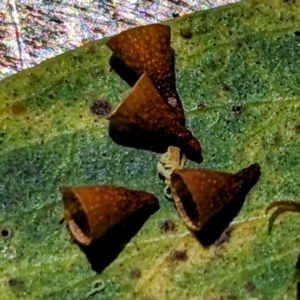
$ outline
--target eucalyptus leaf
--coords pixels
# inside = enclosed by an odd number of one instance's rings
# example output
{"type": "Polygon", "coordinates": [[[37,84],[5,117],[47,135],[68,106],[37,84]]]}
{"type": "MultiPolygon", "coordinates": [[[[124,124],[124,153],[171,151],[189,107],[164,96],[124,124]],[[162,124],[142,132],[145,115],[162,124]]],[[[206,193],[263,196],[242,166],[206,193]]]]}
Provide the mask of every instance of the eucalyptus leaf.
{"type": "Polygon", "coordinates": [[[63,299],[112,299],[165,300],[180,299],[295,299],[295,288],[293,281],[294,269],[300,246],[298,227],[300,223],[297,214],[284,214],[276,220],[271,236],[267,232],[268,217],[264,212],[266,206],[273,201],[286,199],[293,200],[300,198],[299,155],[300,131],[300,63],[300,1],[262,1],[252,0],[190,15],[167,22],[172,27],[172,45],[176,54],[176,76],[178,91],[184,105],[188,127],[199,140],[203,148],[204,162],[200,165],[188,161],[187,167],[205,168],[234,173],[253,163],[261,164],[262,177],[249,195],[241,212],[234,220],[230,239],[221,245],[204,248],[184,226],[171,202],[165,199],[163,194],[164,184],[158,177],[156,166],[159,154],[118,146],[108,137],[108,120],[92,115],[90,107],[96,100],[108,101],[115,108],[131,89],[109,66],[111,52],[105,44],[106,39],[90,43],[23,71],[0,82],[0,233],[0,299],[63,299]],[[59,187],[66,186],[99,184],[117,185],[154,193],[160,199],[160,210],[151,216],[114,261],[99,274],[93,271],[87,258],[78,246],[72,242],[66,225],[59,223],[64,212],[59,187]],[[90,294],[96,283],[105,283],[105,288],[90,294]]]}

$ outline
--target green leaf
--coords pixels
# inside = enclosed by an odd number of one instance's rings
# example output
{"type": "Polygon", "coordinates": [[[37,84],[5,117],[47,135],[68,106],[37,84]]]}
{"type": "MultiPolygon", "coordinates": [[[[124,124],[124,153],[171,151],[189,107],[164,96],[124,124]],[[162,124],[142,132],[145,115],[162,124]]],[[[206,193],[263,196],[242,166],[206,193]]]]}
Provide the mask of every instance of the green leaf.
{"type": "Polygon", "coordinates": [[[95,100],[107,100],[115,107],[129,91],[129,87],[109,67],[110,50],[105,46],[105,40],[93,42],[3,80],[0,84],[0,227],[12,231],[11,237],[0,239],[0,299],[83,299],[93,288],[94,281],[104,280],[105,288],[89,299],[160,299],[281,299],[294,297],[293,275],[299,249],[298,214],[284,214],[276,221],[271,236],[267,235],[267,217],[264,213],[265,207],[273,201],[284,199],[296,200],[300,194],[299,133],[300,35],[300,1],[249,1],[203,12],[170,21],[172,29],[172,46],[176,52],[176,71],[178,90],[185,108],[188,127],[200,141],[203,148],[204,162],[199,166],[189,161],[188,167],[198,167],[230,172],[235,172],[255,162],[261,165],[262,177],[251,192],[242,210],[233,223],[232,235],[229,241],[221,246],[202,247],[182,223],[172,203],[163,198],[163,182],[158,179],[156,165],[159,158],[158,154],[118,146],[108,137],[106,120],[92,116],[89,106],[95,100]],[[125,247],[118,257],[100,275],[94,272],[84,254],[76,244],[72,243],[67,228],[59,223],[63,210],[59,186],[111,184],[154,193],[160,200],[161,209],[149,218],[142,228],[125,247]],[[176,226],[176,231],[164,232],[159,228],[165,219],[172,219],[176,226]],[[187,259],[176,261],[171,259],[173,251],[186,251],[187,259]],[[186,30],[193,34],[191,40],[180,36],[180,30],[186,30]]]}

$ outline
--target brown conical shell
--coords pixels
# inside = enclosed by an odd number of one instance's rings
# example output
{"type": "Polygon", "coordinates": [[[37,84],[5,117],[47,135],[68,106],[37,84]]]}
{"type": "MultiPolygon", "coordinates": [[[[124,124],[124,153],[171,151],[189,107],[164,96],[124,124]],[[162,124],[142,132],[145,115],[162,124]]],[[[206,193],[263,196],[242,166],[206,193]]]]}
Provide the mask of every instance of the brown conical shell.
{"type": "Polygon", "coordinates": [[[215,217],[213,226],[217,227],[220,220],[220,233],[225,229],[240,210],[247,194],[255,184],[260,176],[260,168],[257,163],[246,168],[235,174],[232,174],[207,170],[190,170],[192,169],[175,170],[171,175],[171,192],[177,209],[186,226],[192,231],[201,231],[206,224],[215,217]],[[222,212],[226,212],[223,217],[222,212]]]}
{"type": "Polygon", "coordinates": [[[162,153],[166,152],[169,146],[175,146],[181,149],[185,153],[186,157],[197,162],[202,162],[201,148],[199,143],[195,137],[179,122],[176,116],[165,103],[157,91],[152,82],[146,74],[143,74],[132,89],[130,93],[115,111],[108,117],[109,121],[109,133],[112,139],[117,143],[125,146],[148,150],[162,153]]]}
{"type": "Polygon", "coordinates": [[[166,103],[170,106],[177,116],[180,123],[184,126],[185,122],[184,113],[181,101],[177,92],[176,87],[174,65],[174,53],[170,46],[170,35],[171,29],[169,25],[157,24],[151,24],[137,27],[124,31],[111,38],[107,43],[107,45],[122,62],[139,76],[146,72],[149,76],[160,94],[166,103]]]}
{"type": "Polygon", "coordinates": [[[65,212],[65,218],[72,237],[79,243],[83,245],[88,245],[95,240],[101,237],[108,230],[127,218],[137,211],[147,206],[158,206],[158,201],[156,197],[149,193],[141,191],[133,191],[122,187],[108,186],[90,186],[86,187],[66,187],[62,189],[62,193],[65,212]]]}

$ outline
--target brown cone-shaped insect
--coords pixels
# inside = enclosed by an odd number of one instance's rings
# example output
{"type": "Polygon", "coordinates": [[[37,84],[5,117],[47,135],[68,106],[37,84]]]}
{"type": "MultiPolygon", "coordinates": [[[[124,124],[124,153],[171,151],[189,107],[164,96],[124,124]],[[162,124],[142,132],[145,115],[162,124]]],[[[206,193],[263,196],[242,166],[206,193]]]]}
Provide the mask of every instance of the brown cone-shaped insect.
{"type": "Polygon", "coordinates": [[[69,230],[73,238],[79,243],[83,245],[88,245],[95,240],[102,236],[108,230],[127,218],[137,211],[147,206],[154,206],[158,207],[158,201],[156,197],[149,193],[141,191],[133,191],[122,187],[108,186],[89,186],[87,187],[66,187],[62,189],[62,193],[65,212],[65,219],[68,225],[69,230]]]}
{"type": "Polygon", "coordinates": [[[182,104],[176,89],[175,73],[174,68],[174,53],[170,46],[170,35],[171,29],[169,25],[155,24],[140,26],[122,32],[113,37],[107,42],[107,46],[113,51],[115,56],[119,59],[129,68],[133,70],[136,74],[140,76],[145,72],[147,73],[153,82],[159,93],[167,104],[169,105],[176,114],[180,123],[183,125],[185,124],[184,112],[182,106],[182,104]]]}
{"type": "Polygon", "coordinates": [[[130,93],[114,112],[108,117],[109,121],[109,133],[111,137],[115,142],[124,146],[132,147],[162,153],[166,152],[169,146],[175,146],[181,149],[185,153],[186,157],[198,163],[202,162],[201,148],[197,139],[179,122],[177,117],[171,110],[161,97],[148,76],[144,73],[132,89],[130,93]]]}
{"type": "Polygon", "coordinates": [[[254,164],[244,169],[235,174],[232,174],[207,170],[190,170],[192,169],[175,170],[171,175],[171,192],[178,212],[187,227],[192,231],[201,233],[205,244],[211,244],[218,238],[241,209],[247,194],[256,183],[260,176],[260,168],[258,164],[254,164]]]}

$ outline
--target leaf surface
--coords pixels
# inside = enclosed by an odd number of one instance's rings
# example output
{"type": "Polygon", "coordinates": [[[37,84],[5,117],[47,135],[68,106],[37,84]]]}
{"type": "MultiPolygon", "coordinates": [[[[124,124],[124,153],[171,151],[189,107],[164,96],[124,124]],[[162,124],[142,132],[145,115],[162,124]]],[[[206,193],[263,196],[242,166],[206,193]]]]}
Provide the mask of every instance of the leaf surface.
{"type": "Polygon", "coordinates": [[[176,74],[178,90],[186,112],[187,125],[200,141],[203,148],[204,162],[200,165],[189,162],[187,167],[198,167],[230,172],[235,172],[255,162],[261,165],[262,177],[250,193],[242,210],[234,221],[230,240],[221,246],[202,247],[183,225],[172,203],[163,198],[163,182],[158,179],[156,168],[159,154],[117,146],[108,136],[106,119],[92,116],[90,105],[96,100],[106,100],[115,108],[131,89],[109,67],[110,50],[105,46],[105,40],[93,42],[10,77],[0,82],[0,227],[12,230],[12,237],[0,240],[0,294],[2,300],[11,299],[83,299],[93,288],[93,283],[101,278],[105,284],[105,289],[89,298],[94,299],[121,300],[132,299],[146,300],[157,299],[283,299],[285,295],[294,299],[295,289],[287,290],[291,285],[299,249],[298,214],[284,214],[276,221],[272,235],[267,235],[267,218],[264,213],[265,207],[272,201],[284,199],[297,200],[300,190],[299,164],[300,120],[299,86],[300,28],[299,1],[247,1],[169,21],[172,28],[172,46],[176,53],[176,74]],[[59,223],[63,210],[59,186],[97,184],[118,185],[154,193],[160,200],[160,210],[152,216],[125,247],[118,257],[100,275],[94,272],[82,251],[72,242],[65,226],[59,223]],[[166,219],[171,219],[176,225],[175,231],[165,232],[159,228],[166,219]],[[183,260],[174,260],[174,251],[186,251],[183,260]],[[180,30],[192,32],[192,39],[181,37],[180,30]]]}

